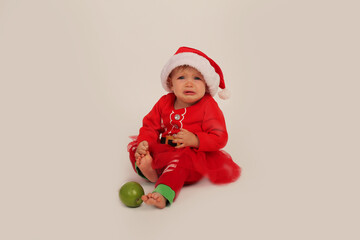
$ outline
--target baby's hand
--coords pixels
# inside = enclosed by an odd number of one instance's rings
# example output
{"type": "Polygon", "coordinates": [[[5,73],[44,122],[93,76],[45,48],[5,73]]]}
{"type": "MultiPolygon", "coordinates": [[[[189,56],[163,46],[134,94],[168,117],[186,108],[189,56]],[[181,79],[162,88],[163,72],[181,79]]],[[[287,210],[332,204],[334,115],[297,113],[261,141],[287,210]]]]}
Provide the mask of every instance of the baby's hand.
{"type": "Polygon", "coordinates": [[[176,139],[172,141],[175,143],[179,143],[181,144],[177,146],[174,148],[192,147],[198,148],[199,146],[199,140],[197,136],[191,132],[185,129],[181,129],[176,135],[175,138],[176,139]]]}
{"type": "Polygon", "coordinates": [[[140,142],[136,150],[135,154],[135,158],[136,160],[144,156],[148,152],[149,146],[148,142],[147,141],[143,141],[141,142],[140,142]]]}

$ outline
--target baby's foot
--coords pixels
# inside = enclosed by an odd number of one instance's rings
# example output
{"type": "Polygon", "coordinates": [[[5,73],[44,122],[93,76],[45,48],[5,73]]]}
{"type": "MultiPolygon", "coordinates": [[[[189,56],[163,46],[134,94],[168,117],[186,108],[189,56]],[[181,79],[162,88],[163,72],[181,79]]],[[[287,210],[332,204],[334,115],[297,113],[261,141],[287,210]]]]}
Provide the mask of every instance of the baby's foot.
{"type": "Polygon", "coordinates": [[[156,193],[150,193],[141,197],[144,202],[149,205],[152,205],[156,207],[161,209],[165,208],[166,204],[166,200],[160,193],[154,192],[156,193]]]}
{"type": "Polygon", "coordinates": [[[155,182],[158,180],[158,176],[156,172],[152,167],[152,160],[153,160],[149,152],[147,152],[147,154],[143,156],[136,160],[136,163],[138,167],[146,178],[151,182],[155,182]]]}

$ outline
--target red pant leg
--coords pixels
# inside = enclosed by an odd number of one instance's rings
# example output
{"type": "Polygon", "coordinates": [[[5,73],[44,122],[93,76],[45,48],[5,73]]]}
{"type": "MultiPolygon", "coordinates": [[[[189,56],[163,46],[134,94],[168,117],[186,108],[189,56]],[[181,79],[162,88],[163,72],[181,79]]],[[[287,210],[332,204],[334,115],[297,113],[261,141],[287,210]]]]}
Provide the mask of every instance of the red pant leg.
{"type": "MultiPolygon", "coordinates": [[[[196,182],[200,180],[203,176],[199,173],[197,171],[193,170],[188,167],[183,167],[187,164],[180,164],[184,161],[189,161],[185,155],[181,155],[183,156],[178,159],[169,159],[169,161],[165,167],[161,169],[156,169],[159,176],[159,178],[155,186],[155,192],[159,192],[161,194],[171,203],[175,200],[179,193],[182,187],[187,184],[191,184],[196,182]]],[[[137,146],[137,142],[133,140],[128,146],[130,161],[135,172],[136,172],[141,176],[145,178],[139,169],[136,168],[135,161],[135,153],[137,146]]]]}
{"type": "Polygon", "coordinates": [[[157,182],[155,186],[155,192],[159,192],[161,194],[171,203],[175,200],[179,193],[182,187],[186,184],[190,184],[194,183],[198,181],[202,178],[202,175],[191,169],[181,167],[181,161],[185,159],[175,159],[171,161],[164,169],[157,182]],[[172,192],[174,193],[169,193],[172,192]]]}

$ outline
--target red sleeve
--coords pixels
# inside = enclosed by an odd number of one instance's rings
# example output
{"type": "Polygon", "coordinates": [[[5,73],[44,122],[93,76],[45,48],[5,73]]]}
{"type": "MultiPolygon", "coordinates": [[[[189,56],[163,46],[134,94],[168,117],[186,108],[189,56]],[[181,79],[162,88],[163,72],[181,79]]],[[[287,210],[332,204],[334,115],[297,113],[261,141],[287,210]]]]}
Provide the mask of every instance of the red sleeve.
{"type": "Polygon", "coordinates": [[[219,150],[225,146],[227,142],[228,138],[228,134],[226,129],[226,125],[223,113],[222,112],[215,100],[211,99],[210,101],[207,101],[204,114],[204,118],[202,124],[202,132],[195,132],[199,140],[199,146],[198,151],[215,151],[219,150]]]}
{"type": "Polygon", "coordinates": [[[163,96],[154,106],[150,112],[143,118],[143,125],[140,129],[139,131],[139,135],[137,139],[138,142],[144,141],[144,140],[148,141],[149,145],[153,144],[151,143],[156,143],[159,138],[159,135],[161,131],[161,106],[162,106],[166,96],[163,96]]]}

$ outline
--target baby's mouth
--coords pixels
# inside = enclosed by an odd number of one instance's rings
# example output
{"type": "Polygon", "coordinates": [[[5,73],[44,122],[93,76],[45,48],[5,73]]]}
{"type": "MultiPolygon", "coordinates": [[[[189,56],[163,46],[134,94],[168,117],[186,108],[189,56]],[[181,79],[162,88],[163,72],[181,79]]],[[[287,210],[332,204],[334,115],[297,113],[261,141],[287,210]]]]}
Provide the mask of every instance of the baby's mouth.
{"type": "Polygon", "coordinates": [[[193,95],[196,93],[193,91],[187,90],[189,91],[184,91],[184,94],[187,95],[193,95]]]}

